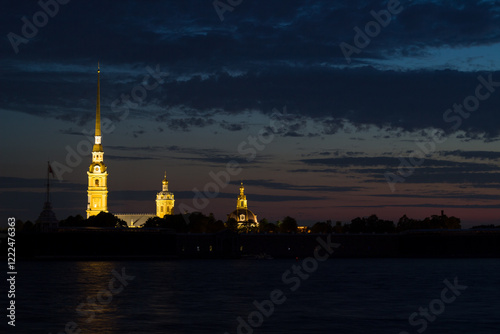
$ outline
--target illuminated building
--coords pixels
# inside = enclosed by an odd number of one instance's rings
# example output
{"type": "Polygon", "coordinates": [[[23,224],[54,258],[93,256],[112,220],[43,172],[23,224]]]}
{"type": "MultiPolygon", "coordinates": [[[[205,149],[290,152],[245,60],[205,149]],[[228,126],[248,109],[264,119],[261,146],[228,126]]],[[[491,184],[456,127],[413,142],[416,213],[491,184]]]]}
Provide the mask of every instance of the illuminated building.
{"type": "Polygon", "coordinates": [[[165,215],[172,215],[174,207],[174,194],[168,191],[168,182],[165,172],[165,176],[162,182],[162,191],[157,193],[156,198],[156,215],[151,213],[124,213],[116,214],[117,217],[125,221],[129,227],[142,227],[148,219],[156,216],[163,219],[165,215]]]}
{"type": "MultiPolygon", "coordinates": [[[[88,178],[88,189],[87,218],[99,214],[101,211],[108,212],[107,205],[107,178],[108,174],[106,165],[103,162],[103,154],[100,112],[100,69],[98,65],[97,92],[95,135],[95,141],[92,153],[92,162],[87,172],[88,178]]],[[[162,183],[162,191],[157,194],[156,198],[156,216],[163,218],[164,216],[173,214],[174,202],[174,194],[168,191],[168,181],[165,173],[165,177],[162,183]]],[[[155,216],[154,214],[146,213],[127,213],[123,214],[116,214],[117,217],[125,221],[131,227],[140,227],[150,218],[155,216]]]]}
{"type": "Polygon", "coordinates": [[[168,191],[168,181],[166,177],[166,171],[165,176],[162,182],[162,192],[157,193],[156,200],[156,216],[162,218],[166,215],[170,215],[173,214],[174,202],[174,194],[168,191]]]}
{"type": "Polygon", "coordinates": [[[242,227],[246,223],[250,223],[250,226],[254,227],[258,226],[258,222],[257,217],[252,211],[248,209],[248,205],[246,197],[244,190],[243,183],[241,183],[240,189],[240,193],[237,200],[237,205],[236,210],[228,215],[228,220],[234,218],[238,223],[238,227],[242,227]]]}
{"type": "Polygon", "coordinates": [[[97,95],[96,112],[95,135],[95,141],[92,153],[92,162],[87,172],[88,178],[88,189],[87,218],[99,214],[101,211],[108,212],[107,207],[107,178],[108,174],[106,165],[103,162],[103,156],[104,154],[101,139],[100,102],[100,70],[98,65],[97,78],[97,95]]]}

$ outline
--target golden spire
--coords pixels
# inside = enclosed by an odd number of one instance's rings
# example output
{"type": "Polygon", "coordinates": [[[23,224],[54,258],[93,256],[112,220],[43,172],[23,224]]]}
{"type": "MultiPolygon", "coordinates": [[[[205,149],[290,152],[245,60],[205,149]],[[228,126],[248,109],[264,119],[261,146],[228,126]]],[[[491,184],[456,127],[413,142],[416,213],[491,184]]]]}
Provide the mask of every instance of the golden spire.
{"type": "Polygon", "coordinates": [[[168,181],[166,176],[166,172],[165,170],[164,178],[162,182],[162,191],[164,192],[168,192],[168,181]]]}
{"type": "MultiPolygon", "coordinates": [[[[101,140],[101,129],[100,108],[100,68],[99,63],[98,61],[97,82],[97,91],[96,112],[95,134],[95,143],[93,147],[93,152],[103,152],[103,150],[101,140]]],[[[102,161],[102,157],[101,155],[101,159],[102,161]]]]}
{"type": "Polygon", "coordinates": [[[237,205],[237,209],[247,209],[247,202],[245,194],[244,196],[244,191],[243,182],[241,182],[240,191],[240,193],[238,197],[237,205]]]}
{"type": "Polygon", "coordinates": [[[98,72],[97,89],[97,94],[96,113],[96,119],[95,132],[95,136],[101,136],[101,131],[100,112],[100,70],[99,61],[98,64],[98,69],[97,74],[98,72]]]}

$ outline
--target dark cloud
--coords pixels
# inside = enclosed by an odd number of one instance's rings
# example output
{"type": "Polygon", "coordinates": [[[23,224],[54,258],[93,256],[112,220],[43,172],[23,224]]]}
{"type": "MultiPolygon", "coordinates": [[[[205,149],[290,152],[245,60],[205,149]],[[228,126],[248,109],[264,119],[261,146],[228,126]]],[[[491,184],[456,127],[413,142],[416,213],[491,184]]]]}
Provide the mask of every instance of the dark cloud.
{"type": "Polygon", "coordinates": [[[269,156],[260,154],[260,155],[251,161],[249,161],[240,155],[228,154],[209,154],[206,152],[197,156],[189,157],[177,156],[171,157],[174,159],[190,161],[204,162],[209,164],[213,166],[217,166],[221,165],[224,166],[231,162],[235,162],[241,165],[246,164],[246,165],[259,163],[265,160],[269,159],[269,156]]]}
{"type": "MultiPolygon", "coordinates": [[[[329,1],[296,1],[286,2],[248,3],[227,14],[228,18],[221,23],[210,2],[201,6],[197,1],[135,2],[101,4],[94,1],[69,3],[61,7],[60,12],[15,56],[7,40],[0,48],[5,63],[2,80],[8,82],[0,94],[4,108],[83,125],[92,121],[95,105],[95,62],[99,58],[103,64],[101,90],[103,110],[123,94],[130,94],[148,73],[145,67],[159,65],[161,70],[170,72],[163,84],[148,93],[140,108],[151,106],[163,110],[174,107],[204,113],[210,110],[222,110],[231,114],[238,114],[245,110],[255,110],[268,113],[277,106],[286,105],[291,112],[303,118],[278,134],[294,137],[335,134],[349,121],[360,131],[368,125],[413,131],[433,127],[452,133],[451,124],[443,122],[443,113],[455,103],[474,93],[479,73],[445,69],[439,70],[427,69],[404,72],[376,68],[370,59],[394,59],[411,56],[425,56],[425,47],[469,47],[500,42],[500,20],[497,3],[453,1],[442,3],[433,1],[403,2],[404,9],[359,56],[360,61],[355,67],[347,67],[338,45],[343,41],[352,43],[354,26],[362,26],[372,18],[369,11],[386,8],[386,1],[356,1],[334,4],[329,1]],[[323,125],[319,133],[304,132],[304,120],[313,118],[323,125]],[[25,92],[23,101],[16,99],[19,91],[25,92]]],[[[471,117],[464,121],[461,129],[470,134],[486,134],[485,140],[499,135],[499,122],[493,122],[500,100],[500,94],[493,94],[471,117]]],[[[9,13],[0,25],[3,31],[20,33],[22,16],[28,16],[39,9],[36,3],[10,1],[9,13]]],[[[187,131],[212,125],[214,120],[185,112],[187,117],[169,117],[165,124],[172,130],[187,131]]],[[[156,118],[158,114],[132,109],[130,117],[156,118]]],[[[241,130],[239,124],[229,122],[221,127],[231,131],[241,130]]],[[[492,72],[493,78],[500,81],[500,72],[492,72]]]]}
{"type": "MultiPolygon", "coordinates": [[[[418,184],[422,183],[435,184],[443,183],[456,184],[496,184],[500,183],[500,170],[496,164],[469,162],[463,162],[447,160],[431,159],[426,159],[421,166],[414,166],[410,172],[407,168],[403,169],[403,173],[412,173],[403,178],[405,184],[418,184]]],[[[320,168],[307,168],[291,170],[291,172],[300,173],[316,173],[324,175],[338,173],[348,174],[352,177],[362,178],[364,183],[387,183],[386,174],[391,173],[398,175],[400,172],[399,168],[402,160],[396,157],[387,157],[342,157],[320,158],[303,159],[299,161],[307,165],[320,168]],[[327,166],[330,168],[322,168],[322,166],[327,166]]]]}
{"type": "MultiPolygon", "coordinates": [[[[301,201],[310,201],[325,200],[329,198],[325,196],[306,196],[302,195],[298,196],[288,195],[273,195],[257,194],[253,194],[249,197],[252,201],[259,202],[278,202],[301,201]]],[[[233,196],[234,198],[234,193],[233,196]]]]}
{"type": "MultiPolygon", "coordinates": [[[[321,200],[326,198],[324,197],[311,195],[309,196],[280,195],[248,194],[248,199],[253,202],[281,202],[301,200],[308,201],[321,200]]],[[[113,192],[113,197],[115,201],[124,201],[128,200],[141,201],[151,201],[156,193],[155,190],[148,191],[126,190],[118,191],[113,192]]],[[[192,191],[184,191],[180,190],[174,192],[176,200],[176,206],[179,207],[180,203],[185,200],[191,200],[196,194],[192,191]]],[[[235,193],[228,193],[222,192],[217,194],[217,198],[222,199],[228,199],[235,200],[236,197],[235,193]]]]}
{"type": "MultiPolygon", "coordinates": [[[[200,111],[200,116],[168,118],[166,124],[171,130],[188,131],[193,128],[201,128],[214,124],[214,120],[205,116],[206,111],[220,109],[230,114],[238,114],[248,108],[259,110],[264,113],[270,113],[276,105],[285,103],[296,119],[288,121],[285,126],[275,133],[293,136],[305,135],[306,118],[318,121],[322,126],[319,134],[332,135],[344,128],[346,122],[353,124],[357,131],[364,131],[370,125],[382,128],[388,126],[406,131],[415,131],[426,128],[434,127],[451,133],[455,122],[448,123],[443,120],[443,113],[455,103],[462,103],[467,96],[473,94],[478,82],[475,74],[449,71],[409,73],[386,72],[367,68],[347,71],[343,70],[308,69],[291,71],[287,68],[276,68],[258,76],[250,74],[237,77],[226,75],[213,75],[202,81],[192,80],[164,84],[163,89],[169,93],[158,100],[159,106],[172,106],[200,111]],[[272,89],[264,89],[263,82],[273,81],[275,87],[286,86],[288,90],[272,89]],[[257,88],[250,91],[243,88],[249,85],[257,88]],[[196,99],[192,99],[193,90],[199,92],[196,99]],[[314,89],[321,86],[329,89],[314,89]]],[[[498,135],[498,125],[488,120],[496,118],[496,107],[500,102],[500,93],[481,104],[480,109],[470,117],[462,122],[460,129],[467,132],[478,131],[490,137],[498,135]]],[[[84,123],[93,117],[93,113],[89,112],[76,118],[69,109],[67,117],[58,113],[54,116],[74,122],[84,123]]],[[[500,81],[500,72],[496,72],[492,77],[500,81]]]]}
{"type": "Polygon", "coordinates": [[[188,117],[190,118],[171,119],[167,120],[167,126],[172,130],[190,131],[193,128],[202,128],[213,124],[216,122],[212,119],[208,119],[197,117],[188,117]]]}
{"type": "Polygon", "coordinates": [[[430,199],[452,199],[475,200],[490,200],[497,201],[500,199],[500,195],[478,194],[474,194],[466,192],[462,193],[444,193],[422,194],[376,194],[370,196],[378,197],[399,198],[430,199]]]}
{"type": "Polygon", "coordinates": [[[159,158],[152,157],[148,156],[149,157],[128,156],[122,156],[106,154],[106,159],[113,160],[124,161],[128,161],[147,160],[158,160],[159,158]]]}
{"type": "MultiPolygon", "coordinates": [[[[413,174],[408,177],[406,177],[404,183],[409,184],[436,184],[440,183],[445,184],[465,184],[472,183],[470,184],[480,183],[484,184],[493,183],[497,184],[500,183],[500,172],[476,172],[464,170],[460,172],[441,172],[438,170],[433,170],[432,173],[425,174],[416,170],[413,174]]],[[[385,181],[384,175],[371,175],[375,179],[379,180],[375,182],[385,181]]]]}
{"type": "Polygon", "coordinates": [[[330,150],[316,151],[308,153],[302,154],[303,157],[320,156],[325,156],[344,157],[346,156],[351,157],[363,155],[367,155],[366,154],[365,152],[357,151],[349,151],[337,149],[332,149],[334,150],[330,150]]]}
{"type": "MultiPolygon", "coordinates": [[[[405,156],[397,157],[384,157],[378,156],[376,157],[340,157],[303,159],[299,161],[307,165],[322,165],[340,167],[361,167],[388,166],[399,166],[402,160],[406,158],[405,156]]],[[[429,159],[424,159],[423,163],[419,166],[415,166],[416,169],[424,169],[430,167],[432,167],[437,170],[450,171],[454,170],[485,171],[493,171],[499,169],[494,164],[490,164],[467,162],[460,162],[447,160],[429,159]]]]}
{"type": "Polygon", "coordinates": [[[141,135],[145,133],[145,131],[143,130],[136,130],[132,132],[132,134],[134,138],[138,138],[141,135]]]}
{"type": "Polygon", "coordinates": [[[443,151],[439,152],[440,155],[445,157],[452,156],[459,157],[467,159],[491,160],[496,160],[500,159],[500,152],[494,151],[471,151],[456,150],[452,151],[443,151]]]}
{"type": "MultiPolygon", "coordinates": [[[[294,191],[300,191],[307,192],[312,194],[318,192],[337,192],[358,191],[364,189],[363,187],[351,186],[341,186],[319,185],[301,185],[288,183],[278,182],[274,181],[270,179],[259,179],[255,180],[244,180],[244,186],[261,187],[265,188],[274,189],[294,191]]],[[[236,182],[232,182],[234,185],[239,184],[236,182]]]]}
{"type": "Polygon", "coordinates": [[[223,122],[219,123],[219,126],[229,131],[238,131],[242,130],[245,126],[243,124],[239,123],[230,123],[225,121],[221,121],[223,122]]]}
{"type": "Polygon", "coordinates": [[[340,167],[347,167],[358,166],[362,167],[379,166],[389,166],[394,165],[398,166],[399,162],[397,159],[388,157],[339,157],[337,158],[319,158],[303,159],[299,161],[307,165],[322,165],[340,167]]]}
{"type": "MultiPolygon", "coordinates": [[[[250,162],[243,156],[215,148],[202,148],[184,147],[173,145],[168,146],[150,146],[136,147],[114,146],[107,147],[112,150],[138,152],[138,153],[145,152],[149,152],[151,158],[151,154],[160,154],[165,155],[165,153],[169,154],[170,158],[180,160],[205,162],[214,165],[225,165],[231,161],[235,161],[241,164],[256,164],[269,159],[269,155],[264,154],[260,154],[250,162]]],[[[132,157],[131,159],[144,159],[140,157],[136,158],[132,157]]]]}
{"type": "MultiPolygon", "coordinates": [[[[47,179],[37,178],[28,178],[12,177],[0,176],[0,189],[19,188],[29,188],[42,190],[42,191],[46,189],[47,179]]],[[[50,180],[52,190],[56,191],[61,190],[81,190],[84,185],[77,183],[73,183],[65,181],[58,181],[50,180]]]]}
{"type": "Polygon", "coordinates": [[[393,205],[389,204],[385,205],[384,204],[378,205],[356,205],[344,206],[342,207],[357,208],[377,208],[398,207],[409,207],[436,208],[445,209],[449,208],[466,209],[497,209],[499,205],[491,204],[474,204],[466,205],[468,204],[463,205],[443,204],[425,203],[420,204],[411,204],[397,205],[393,204],[393,205]]]}
{"type": "Polygon", "coordinates": [[[59,130],[60,133],[68,135],[85,136],[87,135],[81,130],[82,129],[76,130],[71,127],[67,129],[65,129],[59,130]]]}

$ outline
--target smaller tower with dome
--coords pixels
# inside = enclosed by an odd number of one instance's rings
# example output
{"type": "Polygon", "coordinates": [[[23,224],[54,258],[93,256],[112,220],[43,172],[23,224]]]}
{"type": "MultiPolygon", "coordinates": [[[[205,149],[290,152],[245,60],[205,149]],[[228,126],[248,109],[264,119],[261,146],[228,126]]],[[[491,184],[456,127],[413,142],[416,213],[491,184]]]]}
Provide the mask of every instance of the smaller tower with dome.
{"type": "Polygon", "coordinates": [[[168,191],[168,181],[166,177],[166,171],[164,178],[162,182],[162,192],[157,193],[156,200],[156,215],[162,219],[165,215],[173,215],[174,203],[175,202],[173,193],[168,191]]]}
{"type": "Polygon", "coordinates": [[[257,217],[252,211],[248,209],[248,205],[246,197],[244,193],[244,187],[242,182],[240,188],[240,193],[237,200],[237,206],[236,210],[229,214],[227,219],[234,219],[238,222],[238,226],[241,227],[245,223],[250,223],[251,225],[258,226],[258,222],[257,217]]]}

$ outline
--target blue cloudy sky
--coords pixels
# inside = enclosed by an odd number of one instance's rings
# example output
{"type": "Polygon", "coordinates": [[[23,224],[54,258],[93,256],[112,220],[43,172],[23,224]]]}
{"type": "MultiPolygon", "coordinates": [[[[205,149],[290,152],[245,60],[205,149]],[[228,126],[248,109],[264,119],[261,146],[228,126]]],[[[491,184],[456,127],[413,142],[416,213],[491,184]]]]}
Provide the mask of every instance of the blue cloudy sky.
{"type": "Polygon", "coordinates": [[[101,64],[101,112],[107,126],[103,135],[104,159],[109,171],[109,211],[114,212],[154,212],[154,198],[166,170],[177,207],[211,213],[221,220],[234,209],[240,181],[244,181],[250,207],[261,219],[278,220],[289,214],[303,224],[327,219],[346,221],[375,213],[381,218],[396,220],[404,214],[419,219],[441,212],[460,217],[465,226],[481,223],[498,223],[500,175],[499,171],[500,147],[500,1],[304,1],[229,1],[194,0],[172,1],[56,1],[48,1],[47,16],[37,1],[8,1],[0,19],[1,34],[0,110],[2,117],[0,188],[2,224],[8,216],[35,220],[43,205],[47,161],[58,167],[58,177],[53,182],[52,203],[59,219],[86,211],[86,172],[91,158],[86,149],[93,133],[96,100],[97,62],[101,64]],[[229,161],[237,161],[239,170],[214,188],[213,174],[223,175],[229,161]]]}

